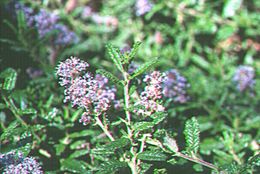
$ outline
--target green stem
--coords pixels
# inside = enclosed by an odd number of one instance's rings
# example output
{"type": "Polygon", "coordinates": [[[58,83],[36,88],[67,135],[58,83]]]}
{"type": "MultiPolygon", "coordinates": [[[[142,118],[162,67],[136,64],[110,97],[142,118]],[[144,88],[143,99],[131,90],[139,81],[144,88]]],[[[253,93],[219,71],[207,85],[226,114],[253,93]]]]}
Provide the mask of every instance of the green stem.
{"type": "Polygon", "coordinates": [[[107,129],[103,124],[97,115],[95,118],[95,120],[97,124],[98,126],[99,124],[99,126],[111,141],[115,141],[115,140],[108,130],[107,129]]]}
{"type": "Polygon", "coordinates": [[[193,162],[198,163],[202,165],[212,169],[218,172],[219,170],[216,166],[203,160],[197,158],[193,158],[179,152],[175,155],[181,157],[185,159],[193,162]]]}
{"type": "Polygon", "coordinates": [[[126,72],[123,73],[123,74],[125,82],[124,89],[124,101],[126,109],[125,108],[126,120],[127,120],[126,125],[129,138],[131,142],[132,146],[130,150],[132,157],[130,163],[128,164],[131,169],[132,173],[133,174],[138,174],[138,165],[140,162],[141,161],[137,160],[137,155],[135,151],[135,144],[133,138],[133,131],[131,129],[131,113],[129,112],[130,100],[129,89],[130,85],[129,74],[126,72]]]}

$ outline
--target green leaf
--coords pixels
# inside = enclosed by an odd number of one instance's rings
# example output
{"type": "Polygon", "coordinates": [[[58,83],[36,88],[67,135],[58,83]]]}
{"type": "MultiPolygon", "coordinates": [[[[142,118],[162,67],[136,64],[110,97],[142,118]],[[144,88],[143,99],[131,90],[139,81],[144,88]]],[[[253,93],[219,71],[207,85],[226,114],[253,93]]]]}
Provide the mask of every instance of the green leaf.
{"type": "Polygon", "coordinates": [[[149,161],[166,161],[167,157],[165,154],[159,151],[146,151],[139,153],[137,156],[138,159],[149,161]]]}
{"type": "Polygon", "coordinates": [[[27,109],[23,109],[18,111],[19,115],[24,115],[33,114],[37,114],[37,111],[33,108],[25,108],[27,109]]]}
{"type": "Polygon", "coordinates": [[[83,173],[81,174],[85,173],[87,168],[85,164],[81,161],[73,159],[69,159],[68,157],[68,159],[61,161],[61,170],[64,171],[68,171],[74,173],[81,173],[79,174],[83,173]]]}
{"type": "Polygon", "coordinates": [[[88,149],[85,149],[81,150],[77,150],[68,157],[71,158],[77,158],[83,156],[84,156],[89,153],[89,150],[88,149]]]}
{"type": "Polygon", "coordinates": [[[199,130],[199,125],[197,119],[194,117],[193,117],[185,123],[185,129],[184,131],[187,148],[187,151],[193,153],[194,156],[197,152],[199,148],[199,142],[200,144],[199,135],[200,131],[199,130]]]}
{"type": "Polygon", "coordinates": [[[72,133],[68,136],[71,138],[76,138],[81,137],[92,136],[96,134],[97,133],[93,130],[83,130],[83,131],[72,133]]]}
{"type": "Polygon", "coordinates": [[[21,10],[18,12],[17,18],[18,22],[18,29],[22,31],[22,30],[26,28],[26,26],[27,26],[24,12],[21,10]]]}
{"type": "Polygon", "coordinates": [[[134,43],[133,48],[132,48],[128,58],[128,62],[131,62],[134,58],[142,42],[137,41],[137,42],[134,43]]]}
{"type": "Polygon", "coordinates": [[[143,64],[136,69],[130,77],[132,79],[140,75],[152,67],[157,63],[158,63],[158,58],[155,58],[143,64]]]}
{"type": "Polygon", "coordinates": [[[138,122],[134,124],[134,129],[136,132],[145,130],[150,129],[154,126],[154,123],[153,122],[149,122],[143,121],[145,122],[138,122]]]}
{"type": "Polygon", "coordinates": [[[17,78],[17,73],[14,69],[10,68],[7,69],[0,74],[0,77],[4,78],[4,81],[2,87],[5,90],[10,90],[14,89],[17,78]]]}
{"type": "Polygon", "coordinates": [[[122,64],[121,55],[119,49],[116,48],[110,44],[107,44],[106,47],[108,50],[108,51],[110,58],[111,58],[118,69],[119,71],[124,72],[122,64]]]}
{"type": "Polygon", "coordinates": [[[111,160],[105,163],[102,163],[100,169],[98,170],[100,171],[96,173],[99,174],[107,174],[105,173],[109,174],[113,173],[119,169],[125,167],[127,167],[127,164],[128,163],[119,161],[111,160]]]}
{"type": "Polygon", "coordinates": [[[124,83],[111,73],[103,69],[99,69],[95,71],[97,72],[96,73],[102,74],[103,75],[113,82],[113,83],[118,84],[122,86],[123,84],[124,83]]]}

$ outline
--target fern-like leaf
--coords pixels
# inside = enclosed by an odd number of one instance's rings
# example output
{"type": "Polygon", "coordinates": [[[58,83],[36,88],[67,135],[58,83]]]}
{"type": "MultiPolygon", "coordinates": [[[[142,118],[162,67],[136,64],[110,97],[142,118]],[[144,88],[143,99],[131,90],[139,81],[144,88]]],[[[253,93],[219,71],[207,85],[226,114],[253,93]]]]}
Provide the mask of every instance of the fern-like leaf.
{"type": "Polygon", "coordinates": [[[157,63],[158,63],[158,58],[155,58],[151,60],[146,63],[143,64],[136,69],[133,73],[130,78],[132,79],[140,75],[152,67],[157,63]]]}
{"type": "Polygon", "coordinates": [[[194,117],[192,118],[186,122],[185,126],[185,130],[184,131],[185,137],[187,148],[186,150],[192,154],[193,155],[195,155],[197,152],[199,148],[200,139],[199,138],[199,132],[200,134],[199,128],[199,124],[196,118],[194,117]]]}
{"type": "Polygon", "coordinates": [[[118,69],[119,71],[124,72],[122,64],[122,60],[121,55],[119,49],[116,48],[110,44],[107,44],[106,46],[108,50],[109,55],[112,60],[118,69]]]}

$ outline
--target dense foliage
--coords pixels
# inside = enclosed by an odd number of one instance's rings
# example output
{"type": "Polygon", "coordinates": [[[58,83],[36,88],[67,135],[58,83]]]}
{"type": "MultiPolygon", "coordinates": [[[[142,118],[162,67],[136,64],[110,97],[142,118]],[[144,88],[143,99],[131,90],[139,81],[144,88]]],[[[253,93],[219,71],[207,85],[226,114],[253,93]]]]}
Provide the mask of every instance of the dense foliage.
{"type": "Polygon", "coordinates": [[[0,4],[0,100],[0,173],[156,173],[227,173],[234,174],[259,173],[260,157],[259,151],[260,135],[260,95],[259,22],[260,0],[226,0],[222,1],[202,0],[39,0],[2,0],[0,4]]]}

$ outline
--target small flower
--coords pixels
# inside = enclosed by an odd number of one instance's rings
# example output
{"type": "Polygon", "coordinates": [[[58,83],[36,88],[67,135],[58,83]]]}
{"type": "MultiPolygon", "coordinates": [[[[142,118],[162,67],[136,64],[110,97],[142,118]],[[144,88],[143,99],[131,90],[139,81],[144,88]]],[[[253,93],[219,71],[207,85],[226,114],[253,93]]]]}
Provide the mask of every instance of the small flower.
{"type": "Polygon", "coordinates": [[[151,4],[149,0],[137,0],[135,6],[136,10],[136,14],[137,16],[141,16],[150,11],[151,10],[153,5],[151,4]]]}
{"type": "Polygon", "coordinates": [[[245,89],[250,89],[252,90],[254,86],[255,82],[254,78],[255,74],[253,67],[244,65],[245,66],[240,66],[237,68],[233,77],[233,80],[237,86],[235,87],[241,92],[247,90],[245,89]]]}
{"type": "Polygon", "coordinates": [[[43,172],[41,169],[41,167],[37,161],[32,157],[24,157],[22,153],[20,152],[16,153],[13,151],[6,154],[1,154],[0,157],[0,162],[5,168],[3,173],[6,174],[43,174],[43,172]]]}
{"type": "Polygon", "coordinates": [[[145,77],[143,80],[146,84],[145,90],[141,93],[140,98],[141,100],[134,105],[143,107],[137,110],[133,110],[138,114],[143,115],[149,115],[155,112],[163,112],[165,108],[159,103],[159,99],[163,98],[162,97],[162,89],[161,85],[164,79],[164,74],[162,74],[158,71],[155,71],[150,74],[145,76],[145,77]]]}

